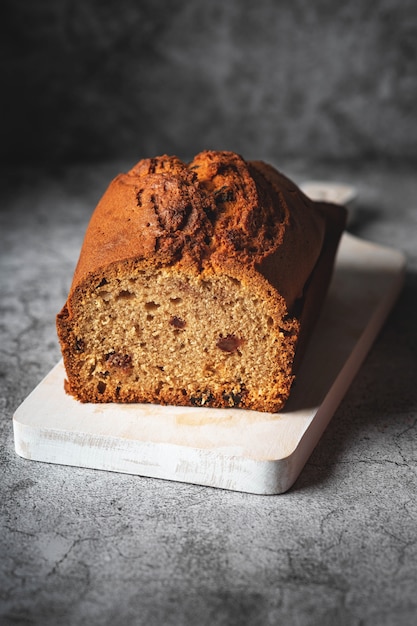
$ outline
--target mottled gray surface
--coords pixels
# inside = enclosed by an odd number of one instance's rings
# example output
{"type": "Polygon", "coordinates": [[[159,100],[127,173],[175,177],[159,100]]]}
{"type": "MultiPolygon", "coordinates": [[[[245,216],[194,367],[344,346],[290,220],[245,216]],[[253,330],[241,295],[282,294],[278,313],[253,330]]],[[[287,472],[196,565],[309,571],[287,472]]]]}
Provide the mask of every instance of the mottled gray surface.
{"type": "Polygon", "coordinates": [[[0,503],[0,626],[110,625],[139,626],[249,625],[340,626],[413,626],[417,621],[417,479],[416,429],[417,415],[417,336],[415,314],[417,287],[417,182],[414,169],[399,162],[417,159],[417,3],[413,0],[353,0],[342,3],[301,0],[201,0],[53,1],[3,0],[1,36],[0,161],[57,164],[68,160],[122,158],[133,164],[138,158],[168,152],[187,158],[203,148],[234,149],[246,156],[271,160],[299,180],[312,177],[339,179],[359,185],[360,203],[349,228],[357,235],[402,249],[407,254],[408,268],[404,291],[366,361],[293,489],[281,496],[256,496],[143,478],[31,462],[15,456],[11,420],[15,409],[60,357],[53,321],[66,296],[90,211],[121,163],[37,172],[2,169],[0,200],[0,503]],[[350,160],[352,165],[319,165],[318,160],[350,160]],[[383,160],[397,162],[394,171],[381,164],[383,160]],[[377,159],[363,167],[363,157],[377,159]]]}
{"type": "Polygon", "coordinates": [[[409,262],[403,294],[323,437],[293,488],[281,496],[257,496],[158,480],[26,461],[13,453],[12,412],[60,357],[53,320],[65,299],[86,222],[99,195],[120,164],[63,170],[41,176],[34,172],[6,173],[13,193],[4,188],[1,201],[0,435],[1,439],[0,623],[5,626],[107,625],[142,626],[246,625],[345,626],[413,626],[417,620],[417,475],[416,433],[417,413],[417,337],[415,315],[417,284],[416,224],[417,182],[413,169],[390,171],[380,166],[332,169],[293,161],[278,165],[298,180],[312,176],[353,182],[359,186],[360,202],[350,227],[357,235],[404,250],[409,262]]]}
{"type": "Polygon", "coordinates": [[[417,3],[413,0],[351,0],[344,2],[297,0],[126,0],[85,0],[78,2],[3,0],[0,70],[2,78],[0,159],[29,161],[88,158],[136,158],[169,152],[187,158],[203,148],[233,149],[249,157],[276,159],[303,154],[314,160],[381,156],[392,159],[417,157],[417,126],[415,122],[417,95],[417,3]]]}

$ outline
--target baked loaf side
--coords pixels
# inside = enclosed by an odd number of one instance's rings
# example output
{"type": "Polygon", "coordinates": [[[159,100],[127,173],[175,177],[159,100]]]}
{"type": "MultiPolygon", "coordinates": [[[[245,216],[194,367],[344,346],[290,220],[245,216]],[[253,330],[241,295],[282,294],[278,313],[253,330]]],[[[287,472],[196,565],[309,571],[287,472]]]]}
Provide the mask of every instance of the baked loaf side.
{"type": "Polygon", "coordinates": [[[131,171],[115,177],[96,208],[87,230],[67,302],[57,317],[57,328],[67,374],[66,390],[83,402],[141,402],[218,407],[239,407],[272,412],[280,411],[288,398],[295,373],[295,355],[301,354],[328,286],[339,239],[344,227],[347,212],[341,207],[312,202],[288,179],[263,162],[246,162],[236,153],[207,151],[198,154],[189,165],[174,157],[165,156],[140,161],[131,171]]]}

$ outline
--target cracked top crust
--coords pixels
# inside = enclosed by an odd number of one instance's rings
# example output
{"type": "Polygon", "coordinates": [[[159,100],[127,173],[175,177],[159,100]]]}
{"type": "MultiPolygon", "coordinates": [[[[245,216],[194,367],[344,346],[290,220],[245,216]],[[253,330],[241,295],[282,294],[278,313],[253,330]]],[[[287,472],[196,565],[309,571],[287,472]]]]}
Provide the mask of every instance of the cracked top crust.
{"type": "Polygon", "coordinates": [[[125,260],[157,267],[174,264],[193,272],[212,272],[228,270],[232,275],[256,280],[263,275],[285,300],[288,311],[300,296],[321,252],[329,220],[342,222],[346,218],[343,209],[311,201],[287,178],[265,163],[245,160],[236,153],[224,151],[203,151],[187,165],[174,155],[141,160],[128,172],[117,176],[111,183],[92,215],[73,280],[71,292],[90,276],[111,264],[125,260]]]}

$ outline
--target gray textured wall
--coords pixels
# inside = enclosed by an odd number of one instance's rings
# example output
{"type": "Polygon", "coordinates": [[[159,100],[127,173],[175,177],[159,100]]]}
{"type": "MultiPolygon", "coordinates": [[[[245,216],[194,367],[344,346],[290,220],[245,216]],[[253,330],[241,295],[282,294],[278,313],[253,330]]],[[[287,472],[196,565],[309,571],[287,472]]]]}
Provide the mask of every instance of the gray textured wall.
{"type": "Polygon", "coordinates": [[[3,0],[4,11],[1,57],[3,92],[1,99],[2,135],[0,148],[2,160],[26,161],[110,158],[137,158],[168,152],[187,158],[202,148],[234,149],[249,157],[272,159],[304,155],[311,159],[384,157],[417,159],[417,2],[413,0],[356,0],[341,2],[326,0],[184,0],[147,0],[137,1],[91,0],[77,1],[37,0],[3,0]]]}

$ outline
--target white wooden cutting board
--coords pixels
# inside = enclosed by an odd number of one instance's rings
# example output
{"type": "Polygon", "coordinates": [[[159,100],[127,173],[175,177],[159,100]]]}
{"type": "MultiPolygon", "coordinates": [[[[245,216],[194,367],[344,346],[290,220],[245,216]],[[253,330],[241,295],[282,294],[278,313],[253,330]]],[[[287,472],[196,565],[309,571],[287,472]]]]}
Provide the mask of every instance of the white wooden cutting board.
{"type": "Polygon", "coordinates": [[[260,494],[275,494],[285,492],[295,481],[354,377],[401,289],[405,263],[403,255],[397,251],[365,242],[345,233],[340,246],[334,276],[323,311],[306,354],[289,402],[284,412],[273,414],[234,409],[191,408],[137,404],[81,404],[64,392],[63,383],[65,375],[62,361],[56,366],[17,409],[13,420],[16,453],[22,457],[38,461],[99,469],[173,480],[260,494]]]}

